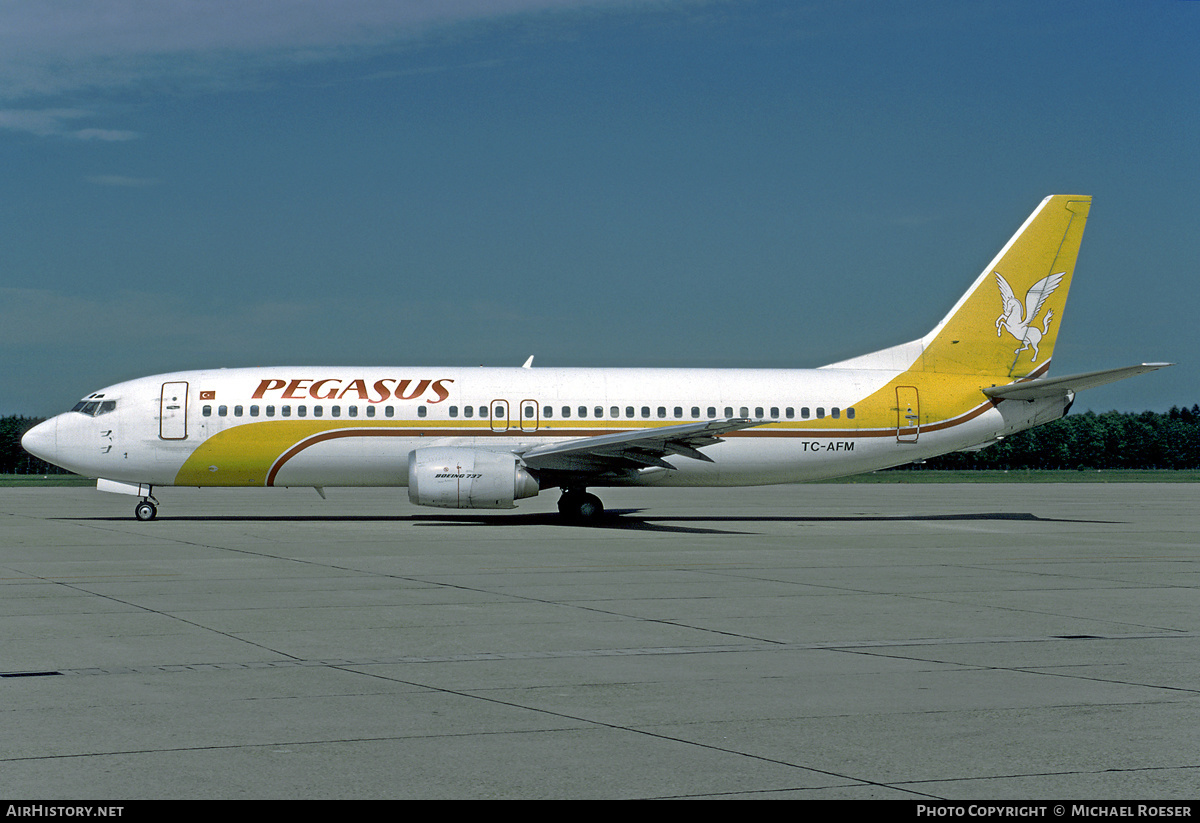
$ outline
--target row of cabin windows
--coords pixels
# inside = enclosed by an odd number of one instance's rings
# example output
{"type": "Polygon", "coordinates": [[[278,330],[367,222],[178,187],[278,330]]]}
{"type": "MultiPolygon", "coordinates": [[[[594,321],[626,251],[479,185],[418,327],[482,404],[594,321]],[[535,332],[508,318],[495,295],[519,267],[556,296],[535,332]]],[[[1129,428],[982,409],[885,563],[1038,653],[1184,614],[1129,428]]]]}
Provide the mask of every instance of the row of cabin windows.
{"type": "MultiPolygon", "coordinates": [[[[660,406],[652,411],[652,407],[625,406],[624,419],[670,419],[685,419],[684,407],[674,406],[668,415],[668,407],[660,406]]],[[[248,417],[293,417],[293,406],[249,405],[248,417]]],[[[797,419],[797,408],[785,407],[781,418],[779,407],[761,407],[760,407],[753,407],[754,419],[797,419]]],[[[815,407],[815,420],[827,417],[854,419],[856,410],[852,407],[846,409],[815,407]]],[[[604,406],[578,406],[575,410],[577,418],[593,417],[599,419],[605,417],[604,406]]],[[[477,416],[486,420],[489,416],[489,406],[463,406],[460,413],[466,418],[477,416]]],[[[535,418],[536,408],[529,405],[522,405],[522,419],[530,420],[535,418]]],[[[811,407],[799,407],[799,419],[805,420],[814,418],[811,407]]],[[[299,405],[294,408],[296,418],[309,417],[309,406],[299,405]]],[[[329,417],[336,418],[343,417],[343,406],[335,405],[329,408],[329,417]]],[[[232,409],[232,416],[236,418],[246,416],[247,408],[236,404],[232,409]]],[[[325,416],[325,406],[311,406],[311,417],[318,418],[325,416]]],[[[348,406],[344,409],[346,417],[355,418],[359,416],[359,406],[348,406]]],[[[610,406],[608,417],[612,419],[622,419],[621,407],[610,406]]],[[[216,406],[216,416],[221,417],[231,416],[229,406],[216,406]]],[[[554,418],[554,407],[547,405],[542,408],[542,419],[554,418]]],[[[736,407],[737,417],[750,418],[751,407],[736,407]]],[[[383,406],[383,417],[390,418],[395,417],[395,406],[383,406]]],[[[377,406],[366,406],[365,417],[374,419],[377,415],[377,406]]],[[[460,407],[453,405],[448,407],[449,418],[459,418],[460,407]]],[[[572,406],[561,406],[561,418],[572,418],[572,406]]],[[[690,419],[701,419],[701,407],[690,407],[690,419]]],[[[723,407],[723,418],[734,418],[735,407],[723,407]]],[[[707,419],[717,419],[717,407],[706,407],[707,419]]],[[[210,404],[202,407],[203,417],[213,417],[214,409],[210,404]]],[[[500,406],[495,409],[495,418],[507,417],[506,407],[500,406]]],[[[423,418],[428,416],[428,406],[417,406],[417,416],[423,418]]]]}
{"type": "MultiPolygon", "coordinates": [[[[668,411],[668,407],[658,406],[653,410],[648,406],[641,406],[639,410],[632,406],[625,406],[623,416],[621,407],[610,406],[608,416],[612,419],[633,419],[637,417],[644,419],[685,419],[685,407],[675,406],[668,411]]],[[[794,407],[784,407],[782,416],[778,407],[753,407],[754,419],[796,419],[798,410],[794,407]]],[[[828,416],[839,419],[844,412],[847,419],[853,419],[855,415],[854,408],[831,407],[828,411],[828,416]]],[[[604,407],[595,405],[590,411],[593,418],[605,418],[604,407]]],[[[809,419],[813,417],[810,407],[800,407],[798,419],[809,419]]],[[[737,417],[750,418],[751,407],[736,407],[737,417]]],[[[576,406],[577,417],[586,419],[589,415],[589,406],[576,406]]],[[[706,407],[705,416],[709,419],[717,419],[718,407],[706,407]]],[[[735,418],[735,407],[723,407],[722,418],[735,418]]],[[[694,406],[689,409],[691,419],[701,419],[701,407],[694,406]]],[[[554,407],[547,405],[542,410],[543,418],[553,418],[554,407]]],[[[572,417],[572,407],[563,405],[561,409],[561,418],[572,417]]],[[[827,410],[823,407],[817,407],[815,417],[820,420],[826,417],[827,410]]],[[[531,411],[527,406],[526,417],[532,417],[531,411]]],[[[452,407],[451,416],[455,416],[452,407]]]]}
{"type": "MultiPolygon", "coordinates": [[[[255,404],[248,407],[236,404],[232,409],[232,416],[236,418],[247,416],[254,418],[262,416],[270,418],[278,416],[283,417],[309,417],[310,407],[303,405],[296,406],[284,405],[277,407],[273,405],[260,406],[255,404]]],[[[346,406],[334,405],[329,408],[329,417],[341,418],[344,412],[346,417],[353,418],[359,417],[360,411],[358,406],[346,406]]],[[[311,407],[311,416],[317,418],[325,416],[325,406],[316,405],[311,407]]],[[[230,416],[230,408],[224,405],[216,406],[215,414],[219,417],[230,416]]],[[[368,418],[377,418],[378,411],[376,406],[366,406],[364,416],[368,418]]],[[[383,406],[383,417],[392,419],[395,415],[395,406],[383,406]]],[[[202,406],[203,417],[212,417],[215,409],[210,405],[202,406]]],[[[418,407],[417,412],[418,417],[427,417],[427,407],[418,407]]]]}

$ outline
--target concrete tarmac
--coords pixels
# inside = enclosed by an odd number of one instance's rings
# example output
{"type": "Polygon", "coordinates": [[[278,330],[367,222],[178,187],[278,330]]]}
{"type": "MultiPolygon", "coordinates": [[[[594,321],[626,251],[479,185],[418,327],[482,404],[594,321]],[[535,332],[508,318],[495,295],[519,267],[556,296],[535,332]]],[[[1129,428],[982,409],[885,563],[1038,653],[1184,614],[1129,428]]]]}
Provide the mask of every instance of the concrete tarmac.
{"type": "Polygon", "coordinates": [[[252,798],[402,798],[1195,799],[1200,792],[1200,484],[821,485],[727,490],[603,490],[602,498],[619,515],[601,527],[569,527],[554,514],[556,494],[543,495],[510,512],[455,512],[411,507],[403,490],[330,489],[324,502],[311,490],[160,490],[160,520],[135,522],[132,499],[84,489],[0,490],[0,796],[27,799],[252,798]]]}

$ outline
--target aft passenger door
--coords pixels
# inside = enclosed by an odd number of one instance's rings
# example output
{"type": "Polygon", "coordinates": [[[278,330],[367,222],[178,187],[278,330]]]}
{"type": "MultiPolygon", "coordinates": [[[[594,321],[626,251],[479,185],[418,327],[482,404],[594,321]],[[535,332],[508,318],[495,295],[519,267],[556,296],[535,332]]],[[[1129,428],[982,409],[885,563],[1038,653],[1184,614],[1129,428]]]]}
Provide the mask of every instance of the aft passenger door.
{"type": "Polygon", "coordinates": [[[160,438],[164,440],[183,440],[187,438],[187,408],[188,382],[167,382],[162,384],[160,399],[160,438]]]}
{"type": "Polygon", "coordinates": [[[914,443],[918,441],[919,433],[919,400],[917,388],[909,386],[898,386],[896,390],[897,400],[897,441],[903,443],[914,443]]]}

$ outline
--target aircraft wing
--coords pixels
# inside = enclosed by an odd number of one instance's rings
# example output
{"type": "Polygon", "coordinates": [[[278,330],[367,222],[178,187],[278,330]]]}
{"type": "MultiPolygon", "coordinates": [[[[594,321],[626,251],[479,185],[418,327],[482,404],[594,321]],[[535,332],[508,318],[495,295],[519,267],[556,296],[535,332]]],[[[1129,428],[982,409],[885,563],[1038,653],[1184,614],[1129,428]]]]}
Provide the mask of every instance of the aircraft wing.
{"type": "Polygon", "coordinates": [[[1168,363],[1146,363],[1138,365],[1053,378],[1037,379],[1000,386],[982,388],[983,394],[995,399],[1034,400],[1042,398],[1061,396],[1067,393],[1095,387],[1146,372],[1152,371],[1172,365],[1168,363]]]}
{"type": "Polygon", "coordinates": [[[671,455],[678,455],[708,462],[714,462],[700,448],[720,442],[720,435],[773,421],[741,418],[714,420],[573,439],[534,447],[519,453],[526,466],[535,470],[584,475],[649,467],[676,468],[662,458],[671,455]]]}

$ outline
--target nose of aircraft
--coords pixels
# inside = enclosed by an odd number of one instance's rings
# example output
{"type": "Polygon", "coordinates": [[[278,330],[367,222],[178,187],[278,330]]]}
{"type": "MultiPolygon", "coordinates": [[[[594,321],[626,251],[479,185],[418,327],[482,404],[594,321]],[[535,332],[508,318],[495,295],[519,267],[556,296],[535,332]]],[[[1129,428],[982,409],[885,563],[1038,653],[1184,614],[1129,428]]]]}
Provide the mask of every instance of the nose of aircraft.
{"type": "Polygon", "coordinates": [[[59,417],[54,417],[35,426],[24,434],[21,440],[22,447],[31,454],[49,462],[54,462],[57,456],[58,448],[58,431],[59,417]]]}

